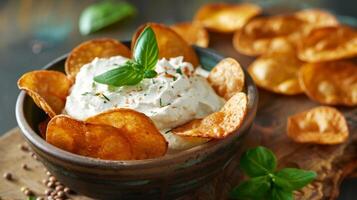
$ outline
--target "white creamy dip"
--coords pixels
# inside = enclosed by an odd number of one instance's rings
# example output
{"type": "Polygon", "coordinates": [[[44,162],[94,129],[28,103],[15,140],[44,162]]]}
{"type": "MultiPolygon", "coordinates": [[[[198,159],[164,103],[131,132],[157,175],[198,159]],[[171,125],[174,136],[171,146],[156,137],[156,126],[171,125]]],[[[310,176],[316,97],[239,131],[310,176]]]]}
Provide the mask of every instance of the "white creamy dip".
{"type": "Polygon", "coordinates": [[[129,59],[119,56],[108,58],[97,58],[82,67],[76,77],[75,83],[72,87],[66,102],[64,112],[77,119],[83,120],[89,117],[110,109],[123,107],[130,108],[143,113],[150,117],[169,143],[169,149],[179,149],[188,148],[196,144],[189,144],[179,136],[172,134],[169,130],[197,118],[202,118],[220,109],[223,105],[225,101],[217,95],[207,81],[205,77],[201,76],[203,70],[198,74],[190,63],[183,61],[183,57],[172,58],[168,60],[164,58],[158,61],[155,69],[158,74],[154,79],[145,79],[135,86],[114,87],[98,83],[93,80],[93,77],[123,64],[129,59]]]}

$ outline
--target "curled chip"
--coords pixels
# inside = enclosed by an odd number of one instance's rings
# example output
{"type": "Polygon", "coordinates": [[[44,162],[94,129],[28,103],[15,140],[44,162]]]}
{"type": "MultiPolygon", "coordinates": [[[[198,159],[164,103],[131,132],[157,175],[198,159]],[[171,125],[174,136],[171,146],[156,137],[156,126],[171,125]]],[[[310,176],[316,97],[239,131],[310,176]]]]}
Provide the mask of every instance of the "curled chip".
{"type": "Polygon", "coordinates": [[[292,116],[288,118],[288,122],[287,129],[288,136],[296,142],[303,143],[328,144],[337,144],[342,143],[347,140],[349,135],[348,128],[346,121],[342,113],[334,108],[325,106],[321,106],[312,109],[292,116]]]}
{"type": "Polygon", "coordinates": [[[339,23],[335,16],[327,11],[319,9],[307,9],[296,12],[294,15],[298,18],[308,23],[310,25],[307,25],[306,29],[306,33],[308,33],[311,29],[321,27],[330,26],[334,26],[339,24],[339,23]]]}
{"type": "Polygon", "coordinates": [[[187,123],[172,130],[173,131],[175,131],[174,134],[164,134],[165,138],[170,138],[171,143],[170,144],[172,149],[178,150],[182,150],[191,148],[198,145],[205,143],[211,140],[211,138],[197,137],[187,136],[183,136],[176,133],[179,132],[186,132],[192,130],[193,130],[199,126],[202,120],[203,119],[194,119],[187,123]]]}
{"type": "Polygon", "coordinates": [[[254,56],[264,54],[269,52],[278,51],[282,51],[279,49],[290,49],[291,41],[295,41],[301,37],[301,32],[306,24],[306,22],[292,15],[286,15],[282,16],[261,17],[253,19],[246,24],[242,29],[234,34],[233,40],[233,44],[236,50],[244,54],[254,56]]]}
{"type": "Polygon", "coordinates": [[[232,97],[235,93],[242,91],[244,86],[244,72],[241,67],[240,65],[235,59],[231,58],[225,58],[216,65],[210,72],[208,77],[208,81],[219,96],[223,97],[227,100],[232,97]]]}
{"type": "Polygon", "coordinates": [[[169,26],[191,45],[196,45],[202,47],[208,47],[209,40],[209,36],[208,33],[205,28],[198,23],[184,22],[182,23],[175,24],[171,26],[169,26]]]}
{"type": "Polygon", "coordinates": [[[76,120],[64,115],[59,115],[51,119],[47,126],[46,141],[55,146],[64,150],[77,154],[90,157],[108,160],[129,160],[133,159],[131,144],[130,142],[123,133],[123,130],[110,126],[106,125],[91,124],[76,120]]]}
{"type": "Polygon", "coordinates": [[[245,93],[239,92],[230,98],[222,108],[220,111],[211,114],[201,120],[202,121],[191,122],[195,124],[187,124],[181,127],[179,127],[173,130],[173,133],[184,136],[188,136],[203,137],[221,139],[226,137],[230,134],[237,130],[241,125],[246,114],[247,110],[247,97],[245,93]],[[192,126],[193,128],[189,128],[192,126]]]}
{"type": "Polygon", "coordinates": [[[144,114],[130,109],[121,108],[107,111],[94,116],[87,119],[86,122],[94,124],[102,124],[112,126],[120,129],[124,135],[128,138],[132,146],[133,155],[134,159],[146,159],[159,157],[165,155],[167,148],[167,143],[165,139],[158,130],[150,118],[145,115],[144,114]]]}
{"type": "Polygon", "coordinates": [[[255,83],[260,87],[273,92],[282,94],[291,95],[298,94],[303,92],[299,84],[298,78],[298,74],[299,70],[304,63],[297,58],[294,52],[276,52],[261,56],[252,63],[251,64],[248,69],[249,74],[251,75],[255,83]]]}
{"type": "Polygon", "coordinates": [[[23,90],[27,92],[28,95],[30,95],[38,107],[39,106],[43,110],[52,118],[57,114],[61,113],[64,107],[67,95],[71,86],[71,81],[63,73],[55,71],[47,70],[35,70],[37,71],[32,71],[25,74],[18,80],[18,87],[23,90]]]}
{"type": "Polygon", "coordinates": [[[260,14],[262,10],[259,6],[252,4],[245,3],[243,4],[238,4],[217,3],[207,4],[201,7],[197,12],[193,20],[200,23],[205,27],[213,31],[220,32],[229,33],[239,29],[245,24],[252,18],[260,14]]]}
{"type": "Polygon", "coordinates": [[[357,65],[355,62],[347,60],[340,60],[338,61],[334,61],[318,63],[311,63],[303,65],[299,72],[299,80],[300,84],[304,91],[311,99],[323,104],[336,105],[357,106],[357,65]]]}
{"type": "Polygon", "coordinates": [[[174,57],[183,56],[185,61],[192,63],[193,66],[198,66],[199,62],[198,58],[193,48],[178,34],[172,29],[164,25],[155,23],[148,23],[139,27],[133,36],[131,46],[132,50],[135,48],[136,41],[145,27],[150,26],[153,30],[155,34],[159,50],[159,58],[166,58],[168,59],[174,57]]]}
{"type": "Polygon", "coordinates": [[[125,57],[130,58],[131,53],[128,47],[116,40],[107,38],[100,39],[95,39],[87,41],[82,43],[72,50],[67,59],[65,63],[65,71],[68,76],[74,81],[76,75],[79,71],[82,66],[86,64],[91,62],[95,57],[102,58],[106,58],[119,55],[125,57]]]}
{"type": "Polygon", "coordinates": [[[312,30],[299,44],[298,57],[302,60],[309,62],[318,62],[334,60],[345,58],[353,57],[357,55],[357,31],[349,27],[345,26],[335,26],[333,27],[324,27],[312,30]]]}

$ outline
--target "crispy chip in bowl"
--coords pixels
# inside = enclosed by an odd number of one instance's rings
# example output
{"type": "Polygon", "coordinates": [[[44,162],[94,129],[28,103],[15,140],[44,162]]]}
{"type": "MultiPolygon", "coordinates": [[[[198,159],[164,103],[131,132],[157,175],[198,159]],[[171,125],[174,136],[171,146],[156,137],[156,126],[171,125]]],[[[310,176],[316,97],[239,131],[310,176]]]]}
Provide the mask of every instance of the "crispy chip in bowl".
{"type": "Polygon", "coordinates": [[[296,17],[308,23],[308,24],[305,31],[307,33],[312,30],[310,29],[328,26],[334,26],[339,24],[339,23],[335,16],[327,11],[319,9],[304,9],[306,10],[302,10],[295,13],[294,14],[296,17]]]}
{"type": "Polygon", "coordinates": [[[194,21],[201,23],[202,25],[210,30],[218,32],[229,33],[241,28],[245,24],[253,17],[260,14],[263,11],[260,7],[254,4],[245,3],[243,4],[238,4],[216,3],[208,4],[201,7],[196,13],[194,17],[194,21]]]}
{"type": "Polygon", "coordinates": [[[146,159],[158,157],[165,155],[168,145],[165,139],[161,134],[154,124],[151,119],[142,113],[138,112],[134,110],[122,108],[118,108],[107,111],[94,116],[87,119],[85,121],[92,124],[107,125],[115,127],[122,130],[122,134],[126,136],[129,140],[131,144],[132,148],[133,154],[134,159],[146,159]]]}
{"type": "Polygon", "coordinates": [[[99,124],[91,124],[75,120],[65,115],[57,115],[48,123],[46,135],[46,141],[55,146],[64,150],[80,155],[109,160],[129,160],[133,159],[132,146],[130,142],[123,133],[123,130],[111,126],[99,124]]]}
{"type": "Polygon", "coordinates": [[[173,133],[183,136],[205,137],[210,138],[223,139],[236,130],[240,127],[243,121],[247,111],[247,98],[246,93],[238,92],[227,101],[220,111],[211,114],[207,116],[201,120],[189,123],[177,128],[173,129],[173,133]]]}
{"type": "Polygon", "coordinates": [[[64,108],[67,95],[71,86],[71,81],[67,78],[65,74],[57,71],[45,70],[35,70],[37,71],[32,71],[25,74],[18,80],[18,87],[22,90],[26,91],[28,95],[32,97],[37,106],[38,106],[48,114],[51,118],[58,114],[60,114],[64,108]]]}
{"type": "Polygon", "coordinates": [[[338,61],[333,61],[317,63],[310,63],[303,65],[299,72],[299,80],[300,84],[304,91],[311,99],[323,104],[336,105],[357,106],[357,65],[354,61],[348,60],[340,60],[338,61]]]}
{"type": "Polygon", "coordinates": [[[241,53],[252,56],[260,55],[274,51],[280,51],[280,49],[290,49],[291,43],[296,41],[297,39],[301,37],[301,31],[306,24],[306,22],[292,15],[283,15],[281,16],[259,17],[251,20],[239,31],[236,32],[233,37],[233,45],[236,50],[241,53]]]}
{"type": "Polygon", "coordinates": [[[342,113],[340,113],[337,109],[330,107],[324,106],[320,106],[304,112],[293,115],[288,118],[287,132],[289,137],[295,141],[301,143],[328,144],[337,144],[342,143],[347,140],[349,135],[348,128],[346,121],[342,113]]]}
{"type": "Polygon", "coordinates": [[[312,30],[299,44],[298,57],[302,60],[309,62],[320,62],[352,57],[357,56],[357,31],[349,27],[345,26],[334,26],[332,27],[324,27],[312,30]]]}
{"type": "Polygon", "coordinates": [[[175,31],[184,39],[190,44],[192,45],[196,45],[202,47],[208,47],[209,41],[209,37],[208,33],[204,27],[198,23],[190,22],[181,22],[183,23],[179,23],[171,25],[170,28],[171,28],[175,31]]]}
{"type": "Polygon", "coordinates": [[[132,41],[131,45],[132,51],[134,48],[137,40],[141,33],[145,27],[150,26],[153,30],[155,34],[158,45],[159,51],[159,58],[166,58],[168,59],[174,57],[183,56],[185,61],[190,62],[194,66],[199,66],[199,61],[195,51],[183,38],[172,29],[162,24],[152,23],[148,23],[139,27],[132,37],[132,41]]]}
{"type": "Polygon", "coordinates": [[[82,66],[86,64],[91,62],[95,57],[102,58],[106,58],[114,56],[121,56],[125,57],[130,58],[131,54],[130,49],[120,42],[116,40],[108,38],[102,38],[100,39],[95,39],[84,42],[79,45],[72,50],[66,60],[65,65],[65,70],[66,74],[70,77],[70,79],[74,80],[76,75],[79,71],[82,66]]]}
{"type": "Polygon", "coordinates": [[[210,84],[219,96],[223,97],[227,100],[231,98],[234,94],[243,90],[244,84],[244,73],[240,65],[235,59],[231,58],[226,58],[222,60],[211,70],[207,79],[210,84]]]}
{"type": "Polygon", "coordinates": [[[277,52],[263,55],[257,59],[249,66],[248,71],[251,76],[256,84],[260,87],[273,92],[288,95],[293,95],[298,94],[303,92],[299,84],[298,78],[298,74],[299,70],[304,63],[304,62],[298,59],[294,51],[290,52],[277,52]]]}

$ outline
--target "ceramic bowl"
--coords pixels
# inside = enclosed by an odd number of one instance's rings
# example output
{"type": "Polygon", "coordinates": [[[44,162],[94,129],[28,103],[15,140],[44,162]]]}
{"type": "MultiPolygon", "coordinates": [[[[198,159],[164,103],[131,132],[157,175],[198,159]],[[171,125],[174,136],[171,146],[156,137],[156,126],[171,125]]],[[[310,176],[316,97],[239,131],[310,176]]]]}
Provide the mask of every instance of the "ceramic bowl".
{"type": "MultiPolygon", "coordinates": [[[[81,194],[91,197],[101,199],[173,199],[189,193],[208,182],[218,175],[222,170],[231,160],[244,140],[244,136],[248,133],[254,119],[256,113],[258,98],[257,89],[248,73],[245,70],[245,91],[248,96],[248,112],[241,127],[225,139],[213,141],[180,152],[155,159],[128,161],[110,161],[91,158],[70,153],[53,146],[45,141],[38,133],[38,124],[46,118],[45,113],[36,106],[32,100],[25,92],[21,91],[18,97],[16,107],[16,118],[23,135],[40,160],[45,166],[60,182],[81,194]]],[[[223,57],[216,52],[206,48],[194,47],[203,68],[209,70],[219,62],[223,57]]],[[[63,72],[64,64],[67,54],[56,59],[44,67],[46,69],[57,70],[63,72]]]]}

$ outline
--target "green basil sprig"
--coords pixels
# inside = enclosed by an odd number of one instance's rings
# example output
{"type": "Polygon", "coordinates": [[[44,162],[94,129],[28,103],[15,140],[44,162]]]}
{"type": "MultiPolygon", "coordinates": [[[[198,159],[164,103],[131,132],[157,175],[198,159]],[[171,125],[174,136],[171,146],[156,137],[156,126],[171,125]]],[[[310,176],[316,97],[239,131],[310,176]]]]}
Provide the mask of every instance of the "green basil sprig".
{"type": "Polygon", "coordinates": [[[144,30],[139,37],[135,45],[133,55],[134,53],[133,60],[128,61],[123,65],[108,71],[104,73],[94,77],[94,81],[104,84],[117,87],[127,85],[135,85],[141,82],[145,78],[154,78],[157,74],[154,69],[158,60],[159,51],[154,31],[148,25],[144,30]]]}
{"type": "Polygon", "coordinates": [[[79,29],[81,34],[86,35],[99,30],[110,25],[120,21],[130,16],[133,16],[136,12],[136,8],[132,5],[126,2],[121,2],[106,1],[95,4],[88,7],[81,13],[79,21],[79,29]]]}
{"type": "Polygon", "coordinates": [[[285,168],[276,172],[277,160],[273,152],[266,148],[260,146],[255,148],[254,148],[247,151],[243,154],[240,160],[240,166],[243,172],[244,172],[251,178],[243,182],[231,191],[230,196],[237,199],[251,199],[258,200],[262,199],[273,200],[293,200],[293,191],[300,189],[315,179],[317,175],[315,172],[292,168],[285,168]]]}

